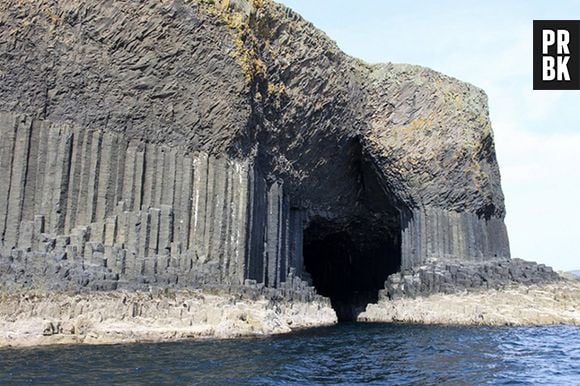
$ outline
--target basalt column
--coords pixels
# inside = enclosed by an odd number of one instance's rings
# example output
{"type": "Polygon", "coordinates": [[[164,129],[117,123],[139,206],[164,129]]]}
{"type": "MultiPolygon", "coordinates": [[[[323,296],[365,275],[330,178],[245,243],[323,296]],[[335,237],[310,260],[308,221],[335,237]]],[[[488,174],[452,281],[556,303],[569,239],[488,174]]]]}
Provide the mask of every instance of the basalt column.
{"type": "Polygon", "coordinates": [[[286,248],[278,249],[274,246],[286,237],[288,205],[283,206],[281,190],[271,189],[271,193],[263,197],[265,206],[257,208],[258,216],[249,216],[249,198],[265,193],[259,189],[266,184],[262,177],[250,188],[250,166],[248,162],[186,151],[180,148],[125,139],[123,135],[102,131],[92,131],[36,120],[24,115],[1,113],[0,118],[2,141],[0,151],[1,186],[0,191],[0,231],[3,254],[10,254],[10,250],[64,253],[67,259],[86,266],[104,266],[130,281],[143,276],[154,282],[161,277],[195,285],[205,282],[241,284],[246,277],[246,247],[248,224],[259,216],[264,216],[261,233],[265,234],[267,226],[277,229],[269,235],[268,253],[272,255],[273,285],[283,279],[287,264],[286,248]]]}
{"type": "Polygon", "coordinates": [[[409,268],[420,265],[431,258],[460,261],[482,261],[510,257],[508,235],[503,219],[494,216],[487,218],[474,213],[450,211],[437,208],[428,207],[420,209],[408,209],[401,212],[402,231],[401,235],[402,243],[402,268],[409,268]]]}
{"type": "MultiPolygon", "coordinates": [[[[100,267],[120,275],[120,283],[142,282],[186,286],[198,286],[208,284],[241,285],[248,279],[278,288],[292,271],[297,276],[303,271],[302,244],[305,211],[291,207],[282,180],[267,180],[259,169],[247,160],[241,161],[200,152],[192,153],[180,148],[126,139],[123,135],[54,124],[13,113],[1,113],[0,128],[3,137],[0,158],[2,173],[0,218],[2,254],[7,256],[13,251],[41,252],[57,255],[82,267],[100,267]]],[[[43,257],[37,256],[38,262],[42,270],[43,257]]]]}

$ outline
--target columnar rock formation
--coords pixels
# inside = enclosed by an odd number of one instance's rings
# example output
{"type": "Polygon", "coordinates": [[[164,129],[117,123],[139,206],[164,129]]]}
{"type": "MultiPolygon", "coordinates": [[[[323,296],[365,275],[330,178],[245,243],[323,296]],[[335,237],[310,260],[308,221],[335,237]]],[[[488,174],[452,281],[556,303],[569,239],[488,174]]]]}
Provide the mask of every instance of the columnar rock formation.
{"type": "Polygon", "coordinates": [[[0,164],[3,178],[1,192],[4,205],[0,208],[2,245],[5,250],[66,252],[66,258],[81,264],[103,266],[123,276],[164,275],[171,266],[178,272],[188,272],[199,265],[215,266],[214,275],[201,280],[218,283],[240,284],[248,277],[276,288],[284,280],[291,267],[301,267],[303,214],[300,210],[291,210],[281,181],[268,184],[261,173],[246,160],[234,160],[201,152],[192,153],[180,148],[128,140],[121,134],[104,131],[91,131],[62,124],[52,124],[11,113],[0,113],[0,129],[3,140],[0,164]]]}
{"type": "Polygon", "coordinates": [[[505,213],[485,93],[474,87],[417,65],[370,65],[345,55],[326,36],[289,9],[270,1],[218,1],[72,2],[64,0],[7,1],[0,5],[0,121],[1,141],[0,228],[2,255],[10,257],[2,271],[15,277],[36,267],[45,274],[49,255],[84,273],[95,269],[112,282],[191,286],[261,284],[274,288],[311,279],[320,293],[345,301],[362,293],[378,292],[389,274],[421,265],[430,260],[482,261],[509,257],[509,244],[503,218],[505,213]]]}

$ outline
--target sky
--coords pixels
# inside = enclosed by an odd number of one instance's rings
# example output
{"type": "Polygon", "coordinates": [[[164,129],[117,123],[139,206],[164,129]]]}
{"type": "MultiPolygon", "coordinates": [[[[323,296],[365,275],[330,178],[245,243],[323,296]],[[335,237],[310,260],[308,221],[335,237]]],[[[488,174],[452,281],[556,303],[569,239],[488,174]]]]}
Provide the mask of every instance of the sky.
{"type": "Polygon", "coordinates": [[[370,63],[390,62],[419,64],[473,84],[485,90],[488,96],[490,112],[507,211],[506,219],[512,256],[547,264],[558,270],[580,269],[580,91],[536,91],[532,89],[532,20],[569,19],[580,20],[580,0],[541,1],[519,0],[455,1],[353,0],[280,0],[326,33],[345,52],[370,63]]]}

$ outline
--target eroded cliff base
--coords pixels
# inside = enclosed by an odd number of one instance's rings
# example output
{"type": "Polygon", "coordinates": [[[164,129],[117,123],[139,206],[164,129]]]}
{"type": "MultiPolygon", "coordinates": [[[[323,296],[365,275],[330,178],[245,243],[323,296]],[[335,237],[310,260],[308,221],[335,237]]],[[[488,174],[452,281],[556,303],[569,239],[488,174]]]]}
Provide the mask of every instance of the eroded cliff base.
{"type": "Polygon", "coordinates": [[[412,298],[408,297],[391,300],[383,299],[377,304],[369,305],[365,311],[358,316],[358,321],[371,322],[406,323],[455,325],[483,325],[498,326],[566,324],[580,326],[580,279],[562,279],[556,282],[539,284],[529,284],[515,283],[499,289],[481,289],[448,294],[440,293],[429,296],[412,298]]]}
{"type": "MultiPolygon", "coordinates": [[[[216,264],[195,265],[183,273],[171,265],[162,271],[156,264],[149,268],[145,265],[126,270],[125,274],[116,273],[98,251],[94,253],[99,263],[91,259],[79,262],[69,259],[66,253],[57,248],[50,252],[0,251],[0,275],[3,279],[0,289],[4,294],[34,293],[42,295],[51,301],[53,294],[70,293],[99,298],[99,294],[117,290],[129,293],[148,293],[152,291],[156,294],[179,291],[193,291],[210,292],[256,301],[259,297],[286,304],[317,304],[323,301],[339,321],[358,321],[368,308],[378,304],[385,304],[402,299],[423,298],[438,294],[456,295],[465,292],[480,292],[488,290],[504,290],[515,285],[555,285],[563,279],[549,266],[519,259],[507,259],[485,260],[476,262],[447,259],[431,259],[419,266],[405,269],[383,277],[384,282],[380,283],[379,269],[372,261],[367,264],[366,271],[362,271],[359,263],[345,260],[343,265],[335,258],[326,261],[326,267],[332,270],[313,271],[307,264],[301,278],[292,270],[278,288],[271,288],[248,278],[243,285],[212,282],[212,278],[220,276],[216,264]]],[[[114,265],[129,266],[126,260],[120,260],[114,265]]],[[[53,318],[52,314],[42,314],[46,318],[53,318]]],[[[316,256],[320,258],[324,253],[320,252],[316,256]]],[[[254,309],[262,309],[259,303],[254,309]]]]}
{"type": "MultiPolygon", "coordinates": [[[[432,258],[418,266],[404,269],[387,276],[385,281],[379,285],[371,283],[372,276],[364,277],[366,286],[361,287],[357,281],[358,277],[352,273],[352,266],[347,266],[348,272],[337,285],[339,292],[328,293],[326,287],[319,287],[315,279],[313,283],[317,291],[326,296],[330,297],[332,305],[338,316],[339,321],[358,321],[368,308],[373,306],[377,303],[387,303],[401,299],[425,298],[437,294],[460,294],[466,292],[483,292],[487,290],[504,290],[515,285],[531,286],[536,285],[549,285],[559,283],[563,278],[549,266],[530,261],[519,259],[498,259],[478,261],[463,261],[454,259],[432,258]]],[[[379,265],[370,264],[369,269],[379,274],[379,265]]],[[[440,308],[445,309],[445,305],[441,304],[440,308]]]]}
{"type": "MultiPolygon", "coordinates": [[[[231,338],[272,335],[286,333],[301,329],[335,324],[338,318],[328,299],[315,295],[309,298],[294,297],[292,292],[274,291],[263,287],[247,286],[245,291],[228,292],[222,289],[126,291],[45,292],[36,290],[9,292],[4,289],[0,295],[0,346],[18,347],[61,344],[108,344],[169,341],[206,338],[231,338]]],[[[580,326],[580,280],[560,277],[557,281],[535,284],[513,283],[497,288],[478,288],[450,293],[438,293],[427,296],[403,297],[393,300],[383,297],[375,304],[370,304],[356,318],[360,322],[405,323],[457,325],[486,325],[497,326],[566,324],[580,326]]]]}
{"type": "Polygon", "coordinates": [[[379,299],[385,299],[394,300],[406,297],[427,296],[439,293],[450,294],[469,290],[502,289],[514,284],[535,285],[555,283],[561,280],[560,275],[554,271],[551,267],[531,261],[516,259],[496,259],[480,261],[462,261],[443,259],[430,259],[420,266],[409,268],[389,276],[385,282],[385,289],[379,292],[379,299]]]}
{"type": "Polygon", "coordinates": [[[336,324],[336,316],[327,298],[317,297],[304,301],[267,290],[248,290],[244,293],[230,294],[224,291],[192,290],[166,291],[119,291],[97,292],[93,291],[81,293],[26,291],[0,294],[0,346],[11,346],[15,347],[60,344],[107,344],[168,341],[198,338],[226,338],[269,335],[285,333],[300,329],[336,324]]]}

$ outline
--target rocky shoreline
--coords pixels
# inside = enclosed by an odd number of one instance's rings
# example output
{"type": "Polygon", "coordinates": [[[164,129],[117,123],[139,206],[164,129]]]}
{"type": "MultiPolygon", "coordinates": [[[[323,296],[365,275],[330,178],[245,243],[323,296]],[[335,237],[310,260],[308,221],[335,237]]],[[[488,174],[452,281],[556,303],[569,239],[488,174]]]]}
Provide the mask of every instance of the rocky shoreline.
{"type": "Polygon", "coordinates": [[[119,291],[74,293],[30,291],[0,294],[0,347],[7,346],[18,347],[61,344],[108,344],[171,341],[198,338],[227,338],[281,334],[305,328],[336,324],[336,316],[326,299],[319,297],[304,301],[264,296],[253,297],[227,294],[211,293],[201,290],[179,290],[151,292],[139,291],[135,292],[119,291]]]}
{"type": "Polygon", "coordinates": [[[580,326],[580,280],[573,278],[563,278],[552,283],[532,284],[513,283],[502,288],[482,289],[467,289],[461,292],[445,294],[439,293],[428,296],[412,298],[406,297],[393,300],[383,298],[376,304],[370,304],[357,320],[365,322],[404,323],[423,324],[460,325],[515,326],[563,324],[580,326]]]}
{"type": "MultiPolygon", "coordinates": [[[[303,329],[331,325],[338,321],[328,299],[317,296],[307,299],[292,299],[267,293],[253,296],[196,290],[123,291],[48,292],[36,291],[6,292],[0,294],[0,347],[21,347],[62,344],[109,344],[172,341],[187,339],[248,337],[281,334],[303,329]]],[[[466,290],[462,292],[393,299],[383,298],[376,304],[370,304],[357,320],[363,322],[464,325],[510,326],[564,324],[580,326],[580,279],[564,278],[551,283],[533,284],[512,284],[503,288],[466,290]]]]}

